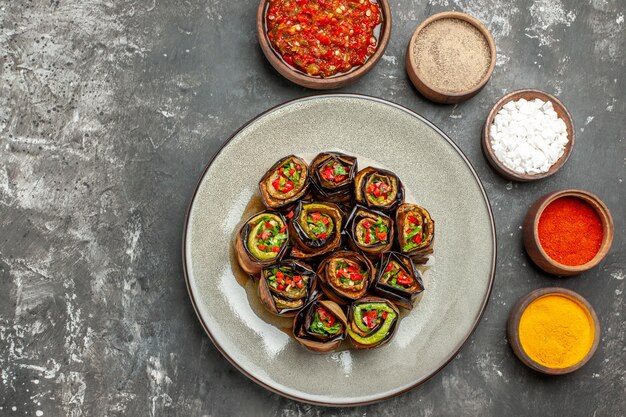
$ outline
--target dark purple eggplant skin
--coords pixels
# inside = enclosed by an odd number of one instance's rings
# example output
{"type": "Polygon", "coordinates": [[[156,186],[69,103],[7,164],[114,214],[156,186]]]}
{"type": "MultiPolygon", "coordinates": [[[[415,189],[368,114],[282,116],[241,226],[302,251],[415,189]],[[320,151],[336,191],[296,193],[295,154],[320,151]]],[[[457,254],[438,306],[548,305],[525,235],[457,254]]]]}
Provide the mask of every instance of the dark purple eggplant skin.
{"type": "MultiPolygon", "coordinates": [[[[352,326],[354,314],[353,312],[355,307],[361,304],[374,303],[385,303],[390,307],[398,314],[387,334],[381,341],[373,345],[362,345],[357,342],[348,335],[348,338],[355,349],[368,349],[380,347],[388,342],[395,334],[400,319],[398,307],[390,299],[376,296],[370,296],[368,295],[353,302],[348,309],[348,318],[349,326],[352,326]]],[[[379,329],[380,325],[370,330],[369,334],[374,333],[379,329]]]]}
{"type": "Polygon", "coordinates": [[[268,311],[275,315],[286,317],[292,317],[312,300],[318,298],[317,285],[317,273],[306,263],[298,260],[288,259],[267,266],[261,271],[259,283],[259,294],[261,302],[268,311]],[[289,267],[293,271],[299,275],[306,275],[310,277],[307,286],[307,295],[304,301],[303,307],[294,309],[285,308],[281,309],[276,306],[271,295],[271,290],[265,278],[265,270],[274,268],[277,267],[289,267]]]}
{"type": "Polygon", "coordinates": [[[248,238],[251,227],[249,223],[253,218],[266,213],[272,214],[280,217],[284,224],[288,224],[288,223],[284,216],[278,212],[269,210],[265,210],[251,216],[244,224],[239,231],[236,237],[235,246],[240,266],[249,274],[256,278],[263,267],[273,263],[279,262],[284,256],[290,246],[289,239],[283,244],[280,251],[276,257],[270,260],[265,261],[259,260],[251,254],[248,248],[247,243],[248,238]]]}
{"type": "Polygon", "coordinates": [[[291,256],[299,259],[310,258],[316,258],[340,247],[342,240],[341,232],[343,231],[345,214],[339,206],[333,203],[323,202],[308,202],[300,201],[294,211],[294,215],[289,222],[289,233],[292,245],[291,256]],[[303,210],[310,204],[319,204],[327,207],[329,212],[323,212],[333,218],[334,226],[333,232],[323,239],[312,239],[306,232],[298,220],[303,210]]]}
{"type": "Polygon", "coordinates": [[[357,173],[355,177],[355,199],[357,203],[369,208],[387,213],[393,212],[400,204],[404,202],[405,194],[404,187],[399,177],[393,172],[380,168],[366,167],[357,173]],[[385,176],[394,177],[397,185],[397,192],[396,197],[390,205],[382,205],[374,204],[365,198],[368,178],[375,174],[385,176]]]}
{"type": "Polygon", "coordinates": [[[324,258],[318,265],[317,270],[320,288],[329,299],[341,305],[353,302],[353,301],[366,295],[376,277],[376,271],[371,261],[363,254],[356,251],[343,250],[337,251],[332,254],[324,258]],[[328,277],[326,273],[326,269],[329,263],[336,257],[348,258],[363,264],[369,273],[365,287],[361,292],[352,297],[343,292],[332,285],[328,281],[328,277]]]}
{"type": "Polygon", "coordinates": [[[259,189],[262,200],[264,204],[268,209],[275,210],[281,210],[283,211],[292,206],[298,201],[304,198],[308,193],[310,186],[310,177],[308,169],[308,164],[301,158],[294,155],[288,155],[275,163],[272,167],[268,169],[259,182],[259,189]],[[283,201],[271,197],[267,189],[271,185],[269,180],[274,172],[287,160],[293,157],[298,163],[303,166],[303,170],[306,174],[305,181],[300,191],[296,192],[294,196],[283,201]]]}
{"type": "Polygon", "coordinates": [[[318,298],[310,301],[303,309],[298,312],[294,318],[293,327],[293,334],[296,341],[309,350],[316,353],[326,353],[335,350],[346,337],[348,321],[344,311],[339,305],[329,300],[322,300],[318,298]],[[343,330],[335,336],[327,336],[315,333],[309,330],[315,312],[320,305],[332,314],[343,326],[343,330]]]}
{"type": "Polygon", "coordinates": [[[352,249],[363,253],[371,259],[376,259],[378,255],[389,251],[393,246],[395,238],[395,232],[394,221],[392,217],[380,211],[370,209],[364,206],[357,204],[349,215],[345,225],[344,232],[345,240],[352,249]],[[369,246],[360,245],[356,236],[356,227],[359,221],[364,217],[362,213],[367,213],[372,215],[381,217],[389,221],[388,239],[388,243],[369,246]]]}
{"type": "Polygon", "coordinates": [[[324,152],[317,155],[313,160],[309,166],[309,174],[315,195],[322,200],[337,203],[344,203],[352,199],[354,188],[354,178],[358,169],[358,162],[356,157],[337,152],[324,152]],[[321,176],[321,169],[329,162],[336,160],[340,162],[345,166],[349,166],[349,169],[346,180],[337,185],[331,184],[321,176]]]}
{"type": "Polygon", "coordinates": [[[397,208],[395,216],[396,224],[396,238],[399,251],[403,254],[412,257],[416,262],[421,263],[425,262],[429,254],[433,253],[433,249],[435,237],[435,222],[427,209],[417,204],[409,203],[403,203],[397,208]],[[424,213],[429,221],[429,239],[428,243],[418,248],[405,252],[402,250],[403,244],[403,233],[404,223],[408,214],[412,209],[424,213]]]}
{"type": "Polygon", "coordinates": [[[425,290],[423,282],[420,272],[416,268],[412,259],[407,256],[397,252],[390,252],[383,255],[377,275],[372,288],[374,292],[382,297],[389,299],[398,305],[408,310],[412,309],[419,294],[425,290]],[[405,270],[417,281],[419,289],[414,292],[404,290],[385,284],[380,281],[388,264],[392,259],[404,266],[405,270]]]}

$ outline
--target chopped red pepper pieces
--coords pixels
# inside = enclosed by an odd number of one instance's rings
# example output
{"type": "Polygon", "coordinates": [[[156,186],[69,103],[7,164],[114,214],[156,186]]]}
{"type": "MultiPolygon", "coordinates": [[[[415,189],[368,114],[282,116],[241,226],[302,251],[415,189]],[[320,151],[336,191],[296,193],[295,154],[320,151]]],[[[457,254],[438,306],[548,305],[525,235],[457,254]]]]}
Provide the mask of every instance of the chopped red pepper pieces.
{"type": "Polygon", "coordinates": [[[317,236],[320,239],[326,239],[327,237],[327,233],[322,233],[317,236]]]}
{"type": "Polygon", "coordinates": [[[257,245],[258,249],[262,250],[262,251],[266,250],[267,246],[262,244],[258,244],[260,245],[257,245]]]}
{"type": "Polygon", "coordinates": [[[381,317],[382,315],[382,319],[385,320],[386,320],[388,313],[385,311],[383,311],[381,317]]]}
{"type": "Polygon", "coordinates": [[[291,211],[285,216],[289,219],[290,219],[294,216],[294,212],[293,210],[291,211]]]}
{"type": "Polygon", "coordinates": [[[320,220],[321,218],[321,213],[319,212],[314,212],[310,214],[311,219],[316,222],[320,220]]]}
{"type": "Polygon", "coordinates": [[[381,241],[386,241],[387,237],[387,233],[383,232],[376,232],[376,234],[377,238],[381,241]]]}
{"type": "Polygon", "coordinates": [[[285,225],[282,227],[281,226],[280,233],[284,233],[284,232],[287,228],[289,226],[285,225]]]}
{"type": "Polygon", "coordinates": [[[412,240],[413,242],[419,244],[421,241],[421,236],[419,233],[415,235],[412,240]]]}
{"type": "Polygon", "coordinates": [[[367,327],[371,329],[375,327],[377,323],[378,314],[377,310],[371,310],[371,311],[362,316],[363,320],[367,327]]]}
{"type": "Polygon", "coordinates": [[[282,271],[278,270],[276,273],[277,280],[278,279],[283,279],[284,277],[284,273],[282,271]]]}
{"type": "Polygon", "coordinates": [[[280,247],[278,246],[272,246],[270,249],[271,251],[276,253],[280,252],[280,247]]]}
{"type": "Polygon", "coordinates": [[[385,270],[385,272],[390,272],[393,268],[394,266],[392,262],[389,262],[385,270]]]}
{"type": "Polygon", "coordinates": [[[409,275],[407,275],[404,271],[400,271],[397,277],[397,283],[403,285],[411,285],[413,282],[413,277],[409,275]]]}
{"type": "Polygon", "coordinates": [[[367,229],[370,229],[372,227],[372,223],[366,220],[366,221],[363,222],[363,226],[367,229]]]}
{"type": "Polygon", "coordinates": [[[266,16],[267,34],[271,44],[287,63],[311,76],[329,77],[343,72],[347,72],[356,67],[363,65],[376,50],[377,42],[373,31],[382,21],[380,5],[374,1],[320,0],[316,1],[298,0],[293,1],[281,0],[270,0],[266,16]]]}
{"type": "Polygon", "coordinates": [[[302,289],[303,287],[303,283],[304,282],[300,281],[296,283],[297,288],[302,289]]]}
{"type": "Polygon", "coordinates": [[[284,187],[281,191],[284,193],[287,193],[294,189],[294,183],[290,180],[288,180],[284,187]]]}
{"type": "Polygon", "coordinates": [[[293,281],[296,282],[300,282],[301,280],[301,276],[297,275],[295,276],[293,276],[293,281]]]}
{"type": "Polygon", "coordinates": [[[322,175],[326,180],[333,181],[335,178],[334,173],[334,169],[333,171],[332,167],[328,167],[322,171],[322,175]]]}
{"type": "Polygon", "coordinates": [[[277,287],[278,290],[281,291],[285,290],[286,286],[282,284],[278,284],[277,287]]]}
{"type": "Polygon", "coordinates": [[[362,275],[359,273],[352,273],[348,275],[352,281],[359,281],[363,279],[363,275],[362,275]]]}

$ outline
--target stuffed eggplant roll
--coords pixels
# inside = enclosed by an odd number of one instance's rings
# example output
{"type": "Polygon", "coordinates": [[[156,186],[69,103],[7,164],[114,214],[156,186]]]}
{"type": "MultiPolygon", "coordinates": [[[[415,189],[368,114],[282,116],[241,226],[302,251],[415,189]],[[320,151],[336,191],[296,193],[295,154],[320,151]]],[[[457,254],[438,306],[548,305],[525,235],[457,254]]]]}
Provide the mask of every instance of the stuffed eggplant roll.
{"type": "Polygon", "coordinates": [[[419,205],[404,203],[399,206],[396,215],[396,223],[398,243],[401,253],[411,256],[418,256],[432,253],[433,247],[435,224],[428,211],[419,205]]]}
{"type": "Polygon", "coordinates": [[[375,291],[381,296],[392,300],[398,305],[407,309],[411,309],[418,294],[425,290],[420,273],[415,267],[412,260],[408,257],[395,252],[390,252],[384,256],[381,265],[374,287],[375,291]]]}
{"type": "Polygon", "coordinates": [[[341,304],[349,303],[364,296],[374,278],[375,271],[371,261],[361,254],[353,251],[338,251],[329,256],[322,261],[318,267],[317,271],[321,289],[329,299],[341,304]]]}
{"type": "Polygon", "coordinates": [[[268,209],[279,209],[284,208],[295,202],[301,198],[307,193],[309,186],[308,166],[304,160],[293,155],[281,159],[268,170],[259,183],[259,187],[263,202],[268,209]]]}
{"type": "Polygon", "coordinates": [[[382,169],[368,167],[356,173],[355,182],[355,198],[358,203],[372,209],[388,212],[393,210],[404,201],[404,188],[399,178],[392,172],[382,169]]]}
{"type": "Polygon", "coordinates": [[[240,230],[236,238],[236,246],[239,264],[248,274],[257,275],[264,266],[277,262],[282,258],[288,246],[289,242],[288,227],[285,219],[280,213],[267,211],[255,215],[246,222],[240,230]]]}
{"type": "Polygon", "coordinates": [[[300,202],[294,211],[294,215],[289,224],[289,228],[293,246],[291,255],[296,258],[309,258],[318,256],[329,252],[339,247],[341,240],[341,233],[344,217],[342,210],[336,205],[332,203],[300,202]]]}
{"type": "Polygon", "coordinates": [[[351,305],[348,316],[349,324],[347,332],[352,345],[356,348],[360,349],[377,347],[390,340],[396,331],[399,313],[398,308],[390,301],[386,299],[375,297],[365,297],[356,301],[351,305]]]}
{"type": "Polygon", "coordinates": [[[393,244],[394,234],[393,221],[390,217],[379,211],[371,210],[358,204],[353,210],[346,222],[345,231],[349,238],[349,243],[355,250],[359,250],[363,252],[367,255],[377,255],[390,250],[393,244]]]}
{"type": "Polygon", "coordinates": [[[317,300],[312,302],[294,316],[293,331],[296,341],[306,348],[311,351],[321,353],[334,351],[345,337],[347,326],[347,318],[341,307],[335,302],[328,300],[317,300]]]}
{"type": "Polygon", "coordinates": [[[259,281],[259,296],[262,303],[267,310],[273,314],[285,317],[293,317],[297,312],[307,304],[312,294],[314,294],[316,285],[316,273],[306,264],[300,261],[286,260],[266,267],[262,270],[261,277],[259,281]]]}
{"type": "Polygon", "coordinates": [[[337,152],[325,152],[317,155],[310,165],[309,172],[314,191],[317,197],[324,200],[339,203],[344,203],[352,198],[354,186],[354,178],[357,171],[357,158],[337,152]]]}

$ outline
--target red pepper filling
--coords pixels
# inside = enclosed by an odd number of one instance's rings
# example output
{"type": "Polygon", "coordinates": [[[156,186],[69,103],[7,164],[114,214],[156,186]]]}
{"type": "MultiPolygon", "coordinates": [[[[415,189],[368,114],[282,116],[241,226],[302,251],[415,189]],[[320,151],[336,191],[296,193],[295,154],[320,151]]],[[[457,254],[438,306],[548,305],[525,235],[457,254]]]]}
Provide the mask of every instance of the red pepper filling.
{"type": "Polygon", "coordinates": [[[267,279],[269,285],[279,291],[286,291],[288,292],[301,290],[306,284],[308,280],[308,277],[303,277],[299,275],[290,275],[294,273],[286,268],[277,269],[277,268],[269,272],[267,279]]]}
{"type": "Polygon", "coordinates": [[[330,327],[334,325],[336,321],[336,318],[322,307],[318,307],[317,312],[321,321],[323,322],[326,327],[330,327]]]}
{"type": "Polygon", "coordinates": [[[346,72],[364,64],[377,48],[377,41],[374,30],[382,21],[380,6],[377,2],[370,0],[270,0],[266,16],[266,23],[270,42],[286,63],[311,76],[327,77],[346,72]]]}
{"type": "Polygon", "coordinates": [[[412,215],[408,215],[405,221],[404,228],[404,243],[402,249],[405,253],[413,249],[418,247],[422,241],[422,223],[419,219],[412,215]]]}
{"type": "Polygon", "coordinates": [[[318,239],[326,239],[332,230],[332,222],[331,218],[327,215],[320,212],[312,212],[307,215],[307,223],[308,229],[313,236],[318,239]]]}
{"type": "Polygon", "coordinates": [[[377,201],[384,201],[388,196],[391,191],[391,186],[377,178],[374,178],[372,182],[368,186],[366,190],[367,194],[371,197],[372,200],[377,201]]]}
{"type": "Polygon", "coordinates": [[[347,178],[348,173],[344,165],[337,161],[331,161],[322,167],[321,175],[325,180],[330,182],[339,183],[343,181],[347,178]]]}
{"type": "Polygon", "coordinates": [[[381,282],[394,287],[402,289],[405,289],[412,286],[415,281],[413,276],[409,274],[395,260],[391,260],[387,265],[383,274],[381,278],[381,282]]]}
{"type": "Polygon", "coordinates": [[[281,246],[287,240],[288,235],[284,233],[287,229],[287,225],[282,225],[274,219],[268,219],[256,234],[256,246],[261,251],[268,252],[270,251],[276,253],[280,252],[281,246]]]}
{"type": "Polygon", "coordinates": [[[378,217],[374,223],[370,220],[364,220],[360,225],[360,229],[357,231],[362,240],[366,245],[373,245],[379,243],[386,243],[388,238],[388,231],[389,229],[387,224],[382,217],[378,217]]]}
{"type": "Polygon", "coordinates": [[[368,328],[372,329],[379,325],[381,321],[387,318],[387,311],[381,311],[374,309],[362,315],[362,319],[364,323],[368,328]]]}
{"type": "Polygon", "coordinates": [[[337,268],[335,272],[341,283],[346,286],[351,287],[360,284],[366,275],[366,271],[360,269],[355,266],[344,261],[337,262],[337,268]]]}
{"type": "Polygon", "coordinates": [[[294,189],[295,185],[299,183],[301,176],[302,167],[291,159],[276,170],[276,175],[274,179],[271,183],[272,187],[277,191],[284,193],[288,193],[294,189]]]}

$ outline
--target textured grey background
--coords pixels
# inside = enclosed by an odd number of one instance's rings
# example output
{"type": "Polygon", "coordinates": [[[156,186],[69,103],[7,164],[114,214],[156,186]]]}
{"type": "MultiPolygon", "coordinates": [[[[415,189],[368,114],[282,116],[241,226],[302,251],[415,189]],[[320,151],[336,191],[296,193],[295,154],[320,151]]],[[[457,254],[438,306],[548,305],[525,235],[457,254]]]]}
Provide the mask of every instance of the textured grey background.
{"type": "Polygon", "coordinates": [[[498,227],[498,272],[491,301],[478,329],[455,361],[423,386],[388,402],[355,409],[323,409],[286,400],[253,384],[227,363],[204,335],[189,302],[182,276],[180,249],[185,210],[202,168],[228,136],[248,119],[280,102],[314,93],[284,81],[264,60],[255,38],[256,1],[76,0],[1,0],[0,13],[0,415],[75,416],[165,416],[355,416],[540,415],[625,416],[626,378],[624,284],[626,265],[624,238],[625,113],[626,5],[622,0],[469,0],[393,1],[393,37],[384,57],[369,75],[344,91],[364,93],[398,102],[427,117],[449,134],[473,162],[491,199],[498,227]],[[492,103],[505,92],[524,87],[540,88],[560,96],[575,118],[578,140],[571,159],[556,176],[533,184],[513,184],[497,176],[484,160],[479,147],[480,127],[492,103]],[[429,14],[448,9],[465,11],[483,20],[493,32],[498,48],[498,66],[490,82],[479,96],[459,106],[437,106],[423,100],[408,83],[403,64],[405,46],[414,28],[429,14]],[[594,358],[576,374],[557,378],[545,378],[526,369],[512,354],[505,339],[505,319],[514,300],[534,288],[558,284],[582,293],[596,307],[602,326],[602,341],[594,358]],[[611,253],[598,268],[575,279],[550,278],[533,267],[522,249],[520,225],[528,205],[545,192],[573,187],[589,190],[603,198],[614,214],[616,237],[611,253]]]}

